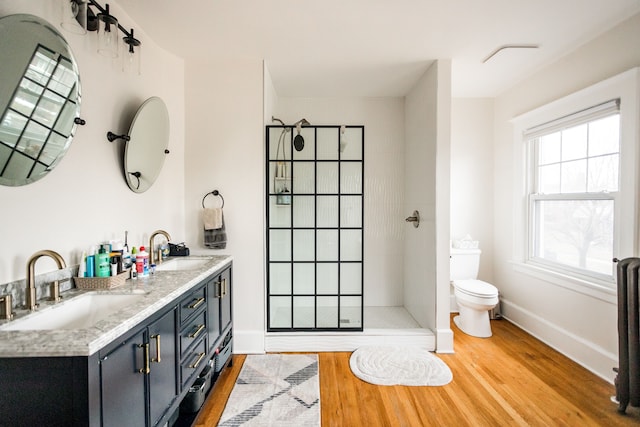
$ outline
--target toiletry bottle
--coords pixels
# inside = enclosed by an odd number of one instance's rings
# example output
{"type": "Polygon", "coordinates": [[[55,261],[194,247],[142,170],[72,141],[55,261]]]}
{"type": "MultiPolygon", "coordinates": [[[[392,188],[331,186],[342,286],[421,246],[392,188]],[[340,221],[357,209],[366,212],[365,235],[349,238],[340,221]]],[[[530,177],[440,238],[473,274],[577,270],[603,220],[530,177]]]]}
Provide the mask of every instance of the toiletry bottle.
{"type": "Polygon", "coordinates": [[[81,278],[86,276],[86,252],[82,251],[81,259],[79,263],[78,273],[78,277],[81,278]]]}
{"type": "Polygon", "coordinates": [[[95,247],[91,246],[89,250],[89,255],[86,256],[86,266],[85,277],[95,277],[95,247]]]}
{"type": "Polygon", "coordinates": [[[126,246],[123,248],[122,259],[123,269],[126,270],[132,267],[131,255],[127,247],[126,246]]]}
{"type": "Polygon", "coordinates": [[[103,245],[99,250],[98,254],[95,255],[95,264],[96,268],[95,277],[108,277],[111,275],[110,258],[109,254],[103,245]]]}
{"type": "Polygon", "coordinates": [[[110,275],[113,276],[117,276],[118,272],[118,261],[117,256],[114,256],[110,257],[110,275]]]}
{"type": "Polygon", "coordinates": [[[169,249],[169,245],[167,240],[165,239],[163,239],[160,247],[162,256],[161,255],[162,260],[166,259],[169,255],[170,250],[169,249]]]}
{"type": "Polygon", "coordinates": [[[139,276],[148,276],[149,272],[149,255],[146,251],[144,246],[140,246],[140,249],[136,256],[136,269],[139,276]]]}
{"type": "Polygon", "coordinates": [[[117,251],[113,251],[108,255],[110,255],[111,273],[112,277],[122,272],[123,271],[122,254],[121,252],[117,251]],[[113,267],[114,263],[116,267],[116,272],[114,275],[113,271],[113,267]]]}

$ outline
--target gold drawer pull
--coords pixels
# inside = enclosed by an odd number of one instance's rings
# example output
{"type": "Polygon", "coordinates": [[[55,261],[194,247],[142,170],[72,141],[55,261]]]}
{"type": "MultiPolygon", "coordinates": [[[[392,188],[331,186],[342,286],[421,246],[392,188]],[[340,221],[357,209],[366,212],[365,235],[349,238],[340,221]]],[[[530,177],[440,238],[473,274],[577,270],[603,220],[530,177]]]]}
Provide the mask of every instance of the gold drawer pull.
{"type": "Polygon", "coordinates": [[[189,309],[194,309],[198,307],[200,305],[205,301],[205,298],[203,297],[196,299],[191,305],[188,306],[189,309]]]}
{"type": "Polygon", "coordinates": [[[222,295],[223,297],[227,295],[228,291],[227,284],[227,280],[226,278],[222,280],[222,289],[223,287],[222,295]]]}
{"type": "Polygon", "coordinates": [[[144,348],[144,368],[139,369],[138,371],[139,373],[148,374],[150,373],[149,358],[149,345],[150,344],[146,343],[145,344],[141,344],[137,346],[140,348],[144,348]]]}
{"type": "Polygon", "coordinates": [[[204,324],[200,325],[199,325],[196,330],[188,335],[189,338],[195,338],[204,330],[205,326],[204,324]]]}
{"type": "Polygon", "coordinates": [[[197,360],[192,364],[187,367],[194,369],[197,368],[204,357],[205,356],[205,352],[201,352],[203,353],[199,353],[197,360]]]}
{"type": "Polygon", "coordinates": [[[160,348],[161,344],[160,342],[161,338],[159,334],[150,337],[156,340],[156,357],[151,359],[151,362],[161,363],[161,352],[160,348]]]}

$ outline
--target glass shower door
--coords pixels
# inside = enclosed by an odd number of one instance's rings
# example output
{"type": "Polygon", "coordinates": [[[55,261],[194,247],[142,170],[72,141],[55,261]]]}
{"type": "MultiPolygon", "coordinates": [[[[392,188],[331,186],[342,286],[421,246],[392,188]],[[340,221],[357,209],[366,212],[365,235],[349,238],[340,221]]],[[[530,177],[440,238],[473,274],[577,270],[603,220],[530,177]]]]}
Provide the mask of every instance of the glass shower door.
{"type": "Polygon", "coordinates": [[[267,133],[267,271],[267,301],[268,331],[335,330],[362,330],[363,306],[363,216],[364,128],[360,126],[310,126],[302,128],[304,147],[299,151],[294,148],[293,139],[297,131],[291,127],[267,126],[267,133]]]}

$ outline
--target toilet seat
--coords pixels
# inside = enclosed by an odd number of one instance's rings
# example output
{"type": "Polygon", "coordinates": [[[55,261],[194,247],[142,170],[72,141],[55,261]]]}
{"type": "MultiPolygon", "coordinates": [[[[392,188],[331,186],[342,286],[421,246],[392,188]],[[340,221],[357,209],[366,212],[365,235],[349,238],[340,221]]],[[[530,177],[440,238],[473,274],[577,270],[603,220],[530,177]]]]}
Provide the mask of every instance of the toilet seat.
{"type": "Polygon", "coordinates": [[[488,283],[484,282],[480,280],[457,280],[453,282],[454,288],[460,292],[467,295],[474,297],[481,298],[492,298],[497,297],[499,293],[498,289],[494,286],[488,283]]]}

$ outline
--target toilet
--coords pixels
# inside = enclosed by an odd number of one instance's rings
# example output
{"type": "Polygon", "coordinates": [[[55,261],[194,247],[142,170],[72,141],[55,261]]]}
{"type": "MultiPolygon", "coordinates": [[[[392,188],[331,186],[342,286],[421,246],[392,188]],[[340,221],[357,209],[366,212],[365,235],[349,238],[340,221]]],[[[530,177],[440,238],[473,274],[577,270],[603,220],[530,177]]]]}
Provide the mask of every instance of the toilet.
{"type": "Polygon", "coordinates": [[[450,257],[450,271],[451,283],[454,288],[454,294],[459,310],[459,315],[454,317],[455,325],[463,332],[472,336],[486,338],[492,335],[489,317],[489,311],[499,303],[499,292],[495,286],[477,279],[481,249],[467,249],[451,248],[450,257]]]}

